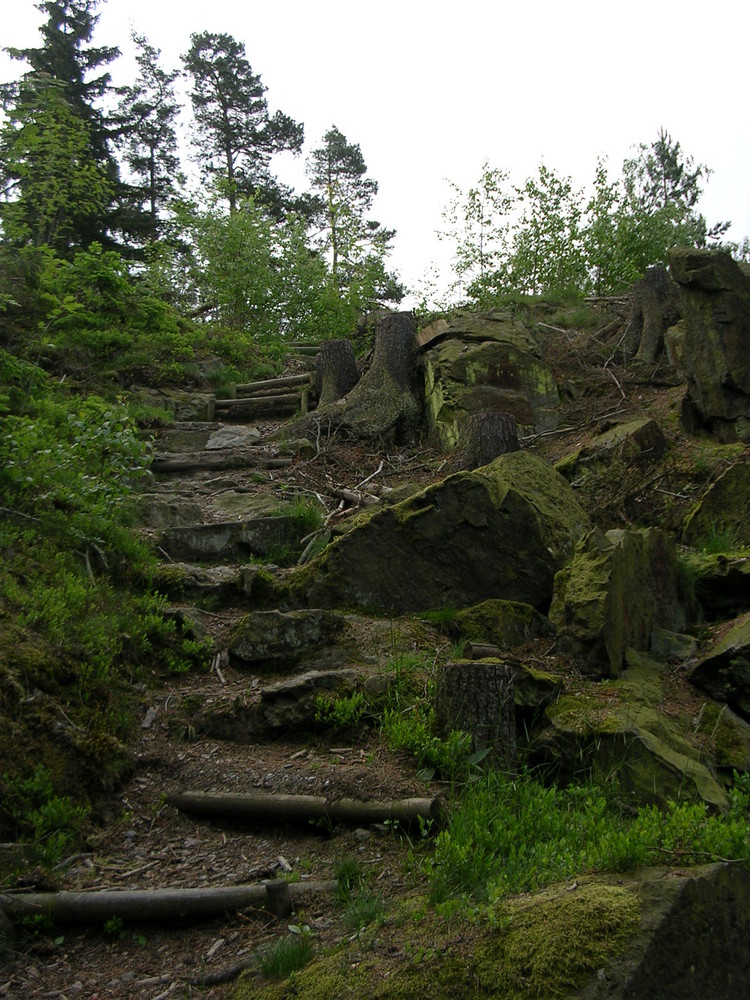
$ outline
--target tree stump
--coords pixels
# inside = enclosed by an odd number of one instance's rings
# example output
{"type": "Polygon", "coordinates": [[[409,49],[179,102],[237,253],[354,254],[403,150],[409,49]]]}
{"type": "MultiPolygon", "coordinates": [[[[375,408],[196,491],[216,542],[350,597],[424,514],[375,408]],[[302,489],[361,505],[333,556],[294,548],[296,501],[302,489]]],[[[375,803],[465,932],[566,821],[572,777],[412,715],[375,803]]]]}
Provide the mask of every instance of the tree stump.
{"type": "Polygon", "coordinates": [[[513,679],[511,667],[503,663],[483,661],[459,661],[446,664],[439,674],[436,696],[436,714],[439,726],[446,735],[452,730],[463,730],[471,735],[473,752],[490,749],[490,756],[495,764],[513,770],[515,766],[515,720],[513,679]]]}
{"type": "Polygon", "coordinates": [[[459,443],[448,464],[449,471],[470,471],[488,464],[500,455],[519,450],[516,420],[512,413],[493,411],[482,411],[468,416],[461,426],[459,443]]]}
{"type": "Polygon", "coordinates": [[[283,432],[288,436],[302,436],[313,431],[331,433],[338,431],[351,438],[363,440],[380,438],[403,444],[412,440],[416,432],[421,412],[413,383],[415,350],[414,345],[416,322],[413,313],[385,313],[377,318],[372,361],[368,370],[350,392],[344,397],[317,408],[314,415],[284,427],[283,432]]]}
{"type": "Polygon", "coordinates": [[[347,395],[359,381],[359,372],[356,364],[354,350],[351,341],[344,339],[323,341],[316,357],[315,382],[319,407],[333,402],[347,395]]]}
{"type": "Polygon", "coordinates": [[[656,266],[648,268],[644,278],[635,283],[631,292],[631,315],[623,340],[623,351],[626,357],[636,356],[639,360],[649,363],[655,362],[664,348],[664,332],[680,318],[679,300],[677,287],[664,267],[656,266]]]}

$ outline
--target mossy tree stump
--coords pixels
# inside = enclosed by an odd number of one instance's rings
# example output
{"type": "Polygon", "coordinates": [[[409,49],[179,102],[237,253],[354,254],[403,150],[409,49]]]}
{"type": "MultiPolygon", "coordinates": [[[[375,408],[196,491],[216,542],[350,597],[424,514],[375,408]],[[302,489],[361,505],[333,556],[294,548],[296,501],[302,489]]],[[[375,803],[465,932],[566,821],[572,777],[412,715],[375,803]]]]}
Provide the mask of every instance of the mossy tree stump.
{"type": "Polygon", "coordinates": [[[665,267],[655,266],[648,268],[645,277],[635,283],[631,292],[631,315],[623,340],[623,352],[628,357],[635,356],[640,360],[650,364],[656,361],[664,347],[664,332],[679,319],[680,311],[677,287],[665,267]]]}
{"type": "Polygon", "coordinates": [[[492,763],[512,770],[515,766],[515,723],[513,678],[511,668],[506,664],[490,660],[476,661],[463,660],[446,664],[439,673],[436,696],[436,714],[439,726],[446,735],[453,730],[463,730],[471,735],[473,752],[489,749],[492,763]]]}

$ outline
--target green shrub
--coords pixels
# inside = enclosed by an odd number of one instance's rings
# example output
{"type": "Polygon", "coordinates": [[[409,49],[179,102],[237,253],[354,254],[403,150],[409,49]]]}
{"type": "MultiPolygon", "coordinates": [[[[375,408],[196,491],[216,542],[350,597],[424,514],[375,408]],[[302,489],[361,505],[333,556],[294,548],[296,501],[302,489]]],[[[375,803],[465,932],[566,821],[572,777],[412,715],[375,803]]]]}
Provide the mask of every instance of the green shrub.
{"type": "Polygon", "coordinates": [[[88,815],[87,807],[74,805],[70,798],[54,794],[50,773],[40,764],[27,778],[12,777],[5,774],[2,781],[5,786],[4,809],[16,826],[16,835],[19,842],[29,845],[37,862],[48,868],[53,867],[65,853],[72,849],[88,815]]]}

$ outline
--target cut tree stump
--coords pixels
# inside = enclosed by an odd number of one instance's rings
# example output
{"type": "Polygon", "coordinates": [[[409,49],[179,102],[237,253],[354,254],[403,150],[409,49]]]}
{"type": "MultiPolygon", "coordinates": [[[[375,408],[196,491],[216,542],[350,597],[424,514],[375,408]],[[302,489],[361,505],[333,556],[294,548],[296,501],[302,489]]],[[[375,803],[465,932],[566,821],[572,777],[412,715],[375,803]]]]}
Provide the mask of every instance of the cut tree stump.
{"type": "Polygon", "coordinates": [[[650,364],[654,363],[664,349],[664,332],[680,318],[679,294],[678,288],[666,268],[659,266],[648,267],[645,277],[634,283],[631,293],[631,315],[623,339],[623,352],[626,357],[636,356],[640,360],[650,364]]]}
{"type": "Polygon", "coordinates": [[[453,730],[461,730],[471,734],[473,751],[489,750],[494,763],[511,770],[515,769],[515,718],[512,668],[506,664],[472,660],[463,660],[446,664],[439,673],[436,696],[436,713],[438,724],[445,734],[453,730]]]}
{"type": "Polygon", "coordinates": [[[263,884],[170,889],[71,891],[38,893],[0,894],[0,910],[13,920],[41,914],[58,923],[102,923],[112,918],[130,921],[177,921],[210,919],[232,911],[264,907],[279,917],[288,914],[289,898],[322,891],[330,892],[337,888],[337,882],[311,882],[289,883],[286,894],[275,879],[263,884]]]}
{"type": "Polygon", "coordinates": [[[315,382],[318,398],[318,406],[329,404],[347,395],[358,382],[360,377],[355,358],[354,348],[350,340],[342,339],[324,341],[316,357],[315,382]]]}
{"type": "Polygon", "coordinates": [[[318,820],[326,822],[365,825],[373,823],[395,822],[408,825],[424,820],[440,821],[442,816],[441,804],[437,798],[411,798],[386,801],[368,801],[349,799],[331,800],[321,796],[265,793],[223,793],[188,791],[167,796],[168,803],[185,812],[209,817],[282,823],[305,823],[318,820]]]}
{"type": "Polygon", "coordinates": [[[330,435],[337,431],[351,438],[362,440],[382,438],[402,445],[412,440],[416,433],[421,411],[413,381],[415,352],[414,341],[416,323],[413,313],[385,313],[377,319],[372,361],[368,370],[346,396],[317,408],[314,415],[286,425],[283,430],[287,436],[303,436],[316,430],[330,435]]]}
{"type": "Polygon", "coordinates": [[[499,411],[483,411],[471,414],[461,423],[459,443],[448,464],[449,471],[471,471],[488,464],[501,455],[516,451],[519,447],[516,421],[513,414],[499,411]]]}

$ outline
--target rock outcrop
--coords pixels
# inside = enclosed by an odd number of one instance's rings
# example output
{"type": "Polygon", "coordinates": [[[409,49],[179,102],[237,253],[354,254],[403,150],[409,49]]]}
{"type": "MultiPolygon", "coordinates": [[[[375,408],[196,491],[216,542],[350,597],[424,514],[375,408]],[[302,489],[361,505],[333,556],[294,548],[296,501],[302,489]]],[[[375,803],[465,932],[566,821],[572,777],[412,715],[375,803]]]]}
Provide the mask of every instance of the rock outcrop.
{"type": "Polygon", "coordinates": [[[552,429],[558,424],[559,395],[551,369],[541,360],[539,346],[530,331],[509,310],[484,314],[458,313],[451,316],[446,329],[441,331],[440,343],[426,350],[422,358],[426,411],[429,428],[440,447],[447,451],[453,450],[460,440],[462,423],[469,414],[495,410],[512,414],[522,435],[552,429]]]}
{"type": "Polygon", "coordinates": [[[682,320],[666,334],[666,342],[671,359],[687,380],[688,392],[683,411],[684,421],[689,430],[704,427],[722,441],[750,441],[750,274],[726,252],[702,250],[680,247],[669,252],[670,273],[680,287],[682,320]]]}

